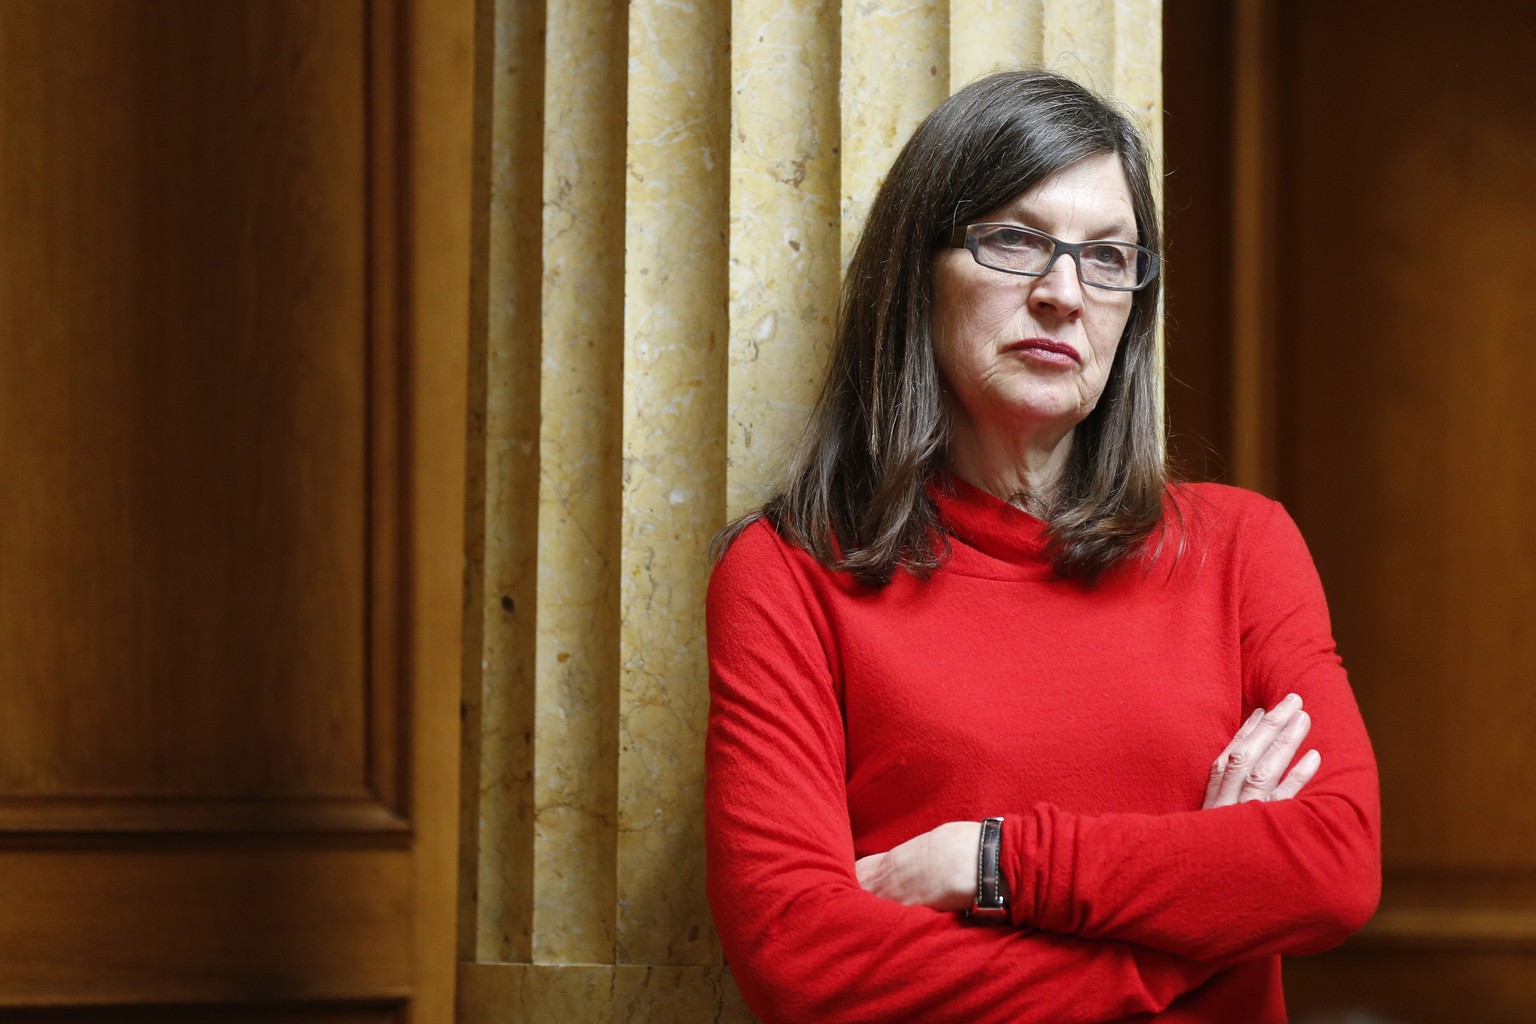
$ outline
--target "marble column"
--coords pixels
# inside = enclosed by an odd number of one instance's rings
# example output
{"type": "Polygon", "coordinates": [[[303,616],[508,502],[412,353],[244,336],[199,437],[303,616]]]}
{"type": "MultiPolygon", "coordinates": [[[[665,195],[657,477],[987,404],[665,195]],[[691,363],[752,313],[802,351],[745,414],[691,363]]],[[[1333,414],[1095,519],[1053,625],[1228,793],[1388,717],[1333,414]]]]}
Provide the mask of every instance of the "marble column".
{"type": "Polygon", "coordinates": [[[702,889],[702,747],[707,695],[702,609],[711,534],[766,495],[811,403],[830,344],[840,270],[880,177],[915,124],[952,91],[993,68],[1039,63],[1065,70],[1126,102],[1160,140],[1160,0],[633,0],[627,5],[548,0],[481,0],[475,388],[470,476],[459,1017],[460,1021],[751,1021],[722,963],[702,889]]]}

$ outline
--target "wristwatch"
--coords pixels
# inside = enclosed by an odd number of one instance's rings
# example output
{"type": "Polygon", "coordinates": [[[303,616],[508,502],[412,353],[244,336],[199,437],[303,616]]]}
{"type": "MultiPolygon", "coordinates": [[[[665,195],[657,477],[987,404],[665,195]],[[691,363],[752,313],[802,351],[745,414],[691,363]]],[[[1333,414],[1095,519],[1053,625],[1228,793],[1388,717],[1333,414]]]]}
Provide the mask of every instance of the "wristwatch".
{"type": "Polygon", "coordinates": [[[978,847],[977,890],[969,916],[987,918],[1005,918],[1008,913],[1006,896],[1000,872],[1001,832],[1003,820],[1000,816],[983,819],[978,847]]]}

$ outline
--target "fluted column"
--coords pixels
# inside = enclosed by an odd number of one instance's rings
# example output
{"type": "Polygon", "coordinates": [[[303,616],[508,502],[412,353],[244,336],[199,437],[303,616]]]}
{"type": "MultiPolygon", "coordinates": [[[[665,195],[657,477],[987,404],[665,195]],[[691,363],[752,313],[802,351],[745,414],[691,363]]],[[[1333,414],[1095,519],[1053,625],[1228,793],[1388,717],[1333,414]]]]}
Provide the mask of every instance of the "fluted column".
{"type": "Polygon", "coordinates": [[[750,1020],[723,966],[702,892],[702,743],[708,703],[702,610],[709,539],[719,526],[766,495],[810,406],[829,350],[841,269],[879,180],[913,126],[953,90],[994,68],[1044,62],[1120,97],[1160,136],[1159,0],[904,0],[900,5],[834,0],[633,1],[626,7],[561,0],[483,0],[477,329],[482,334],[471,472],[463,871],[461,1021],[750,1020]]]}
{"type": "Polygon", "coordinates": [[[723,4],[679,4],[664,0],[630,0],[628,120],[625,231],[622,502],[607,511],[622,523],[617,879],[619,929],[613,955],[618,964],[679,965],[710,964],[718,959],[700,884],[705,864],[699,831],[704,770],[700,756],[707,708],[703,606],[709,538],[724,520],[729,86],[729,13],[723,4]]]}

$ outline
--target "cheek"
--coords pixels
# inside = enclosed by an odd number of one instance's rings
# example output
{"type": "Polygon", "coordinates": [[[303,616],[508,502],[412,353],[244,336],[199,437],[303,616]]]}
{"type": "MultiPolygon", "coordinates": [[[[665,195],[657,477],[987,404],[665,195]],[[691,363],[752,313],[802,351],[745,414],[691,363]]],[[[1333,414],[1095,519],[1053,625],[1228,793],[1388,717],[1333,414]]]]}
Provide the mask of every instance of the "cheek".
{"type": "Polygon", "coordinates": [[[1018,311],[1017,306],[1011,306],[1004,302],[974,298],[967,304],[951,303],[935,314],[931,322],[935,349],[942,367],[945,363],[956,366],[985,360],[1000,339],[1008,330],[1018,311]]]}
{"type": "Polygon", "coordinates": [[[1089,328],[1089,340],[1100,368],[1106,373],[1114,359],[1128,324],[1130,309],[1121,310],[1113,309],[1104,311],[1105,315],[1095,321],[1089,328]]]}
{"type": "Polygon", "coordinates": [[[937,368],[943,381],[948,385],[972,375],[977,358],[977,332],[973,309],[959,308],[952,304],[942,311],[936,313],[931,322],[932,338],[937,368]]]}

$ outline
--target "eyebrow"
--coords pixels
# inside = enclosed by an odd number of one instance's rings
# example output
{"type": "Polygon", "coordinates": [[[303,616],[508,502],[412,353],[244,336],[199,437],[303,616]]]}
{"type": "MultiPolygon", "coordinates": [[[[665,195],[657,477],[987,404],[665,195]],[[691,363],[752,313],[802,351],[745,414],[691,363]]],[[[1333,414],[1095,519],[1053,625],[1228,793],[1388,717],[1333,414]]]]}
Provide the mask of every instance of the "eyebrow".
{"type": "MultiPolygon", "coordinates": [[[[1133,241],[1138,238],[1138,232],[1134,223],[1121,220],[1115,220],[1106,225],[1101,225],[1094,233],[1087,236],[1085,240],[1128,240],[1133,241]]],[[[1039,230],[1044,230],[1041,219],[1030,215],[1028,210],[1017,208],[1003,210],[999,216],[1039,230]]]]}

